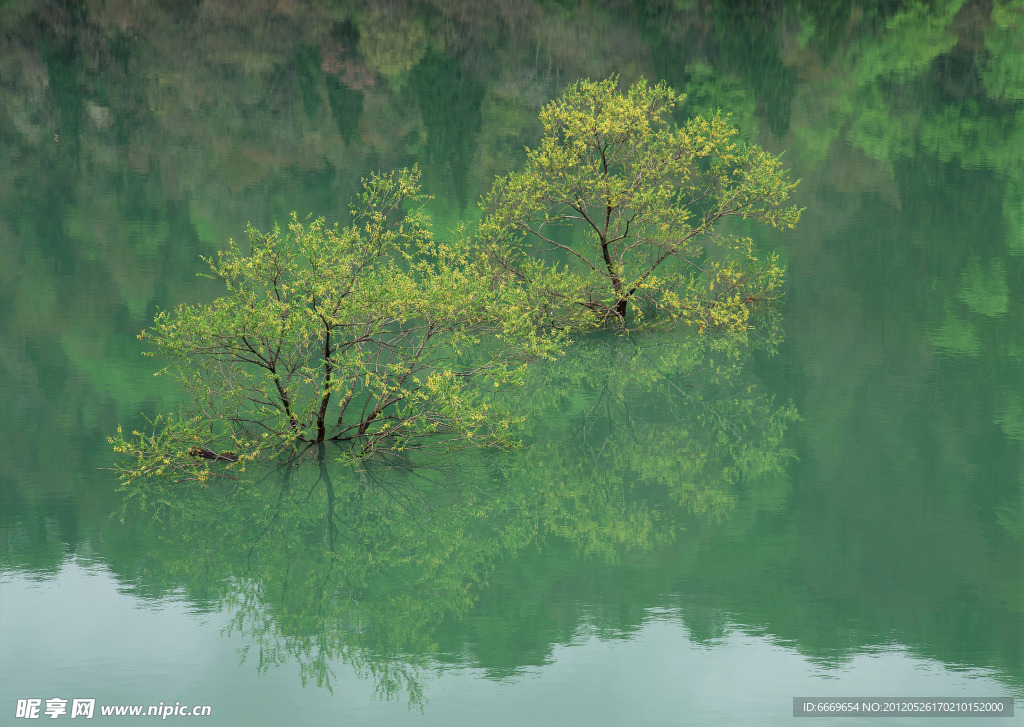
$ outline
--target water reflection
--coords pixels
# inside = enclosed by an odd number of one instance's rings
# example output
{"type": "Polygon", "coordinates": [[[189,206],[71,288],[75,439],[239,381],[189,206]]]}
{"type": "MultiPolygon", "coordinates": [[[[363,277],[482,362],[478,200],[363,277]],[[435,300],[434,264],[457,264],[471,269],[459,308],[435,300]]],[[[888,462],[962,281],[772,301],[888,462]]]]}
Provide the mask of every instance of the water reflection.
{"type": "MultiPolygon", "coordinates": [[[[130,486],[123,515],[152,517],[159,522],[160,541],[149,551],[145,589],[181,589],[195,600],[213,600],[233,614],[230,630],[245,637],[247,658],[260,672],[290,659],[299,663],[302,679],[330,689],[336,677],[331,665],[343,663],[374,682],[379,695],[423,702],[423,679],[431,664],[486,661],[496,638],[513,652],[502,654],[494,675],[513,673],[590,623],[602,628],[566,582],[566,622],[560,635],[538,631],[542,641],[510,637],[538,619],[531,612],[550,608],[548,588],[556,586],[566,570],[610,565],[687,540],[687,524],[726,521],[743,492],[755,501],[785,501],[784,466],[792,455],[781,443],[793,408],[774,404],[746,373],[752,347],[774,346],[774,319],[765,316],[766,330],[716,339],[675,334],[631,338],[612,336],[579,343],[565,359],[537,374],[516,406],[532,415],[527,447],[503,457],[458,458],[401,470],[373,460],[354,470],[333,465],[328,447],[301,463],[266,467],[243,480],[203,487],[154,479],[130,486]],[[473,635],[482,652],[474,655],[457,647],[465,618],[492,589],[491,578],[520,558],[543,557],[539,583],[515,582],[515,594],[502,591],[509,622],[495,621],[492,633],[473,635]]],[[[639,617],[650,604],[642,599],[626,609],[639,617]]]]}
{"type": "MultiPolygon", "coordinates": [[[[0,5],[0,76],[5,98],[0,120],[0,392],[7,406],[0,430],[0,566],[5,575],[4,612],[34,592],[12,573],[52,579],[81,553],[101,561],[133,599],[161,599],[185,583],[189,599],[214,611],[233,593],[277,594],[258,610],[268,628],[300,599],[283,587],[288,539],[268,535],[251,557],[276,563],[272,585],[241,557],[260,534],[232,516],[231,496],[261,523],[287,488],[272,478],[247,490],[184,494],[221,512],[235,535],[209,515],[193,526],[170,505],[157,535],[148,516],[122,526],[107,517],[118,505],[104,439],[120,420],[166,408],[175,392],[159,390],[133,336],[159,308],[210,298],[196,253],[211,253],[250,222],[264,228],[296,209],[337,218],[364,174],[420,161],[428,191],[439,196],[438,231],[464,213],[495,176],[519,165],[524,145],[537,143],[537,110],[569,81],[588,76],[663,79],[691,96],[684,113],[723,107],[742,130],[791,162],[807,212],[793,237],[778,241],[787,264],[786,340],[775,359],[756,354],[743,382],[759,386],[752,406],[722,413],[726,421],[760,421],[746,446],[742,426],[715,430],[716,384],[683,372],[631,399],[578,365],[579,388],[567,376],[522,454],[476,466],[473,500],[502,513],[488,498],[523,498],[520,546],[478,547],[479,573],[452,572],[452,604],[414,622],[421,631],[405,645],[441,664],[477,664],[489,676],[508,675],[573,654],[575,668],[594,653],[565,648],[585,626],[605,637],[644,634],[645,606],[679,609],[690,635],[734,660],[704,681],[763,682],[764,672],[737,677],[732,664],[752,662],[749,642],[727,638],[734,627],[755,631],[841,669],[847,655],[882,646],[933,663],[994,669],[1016,690],[1024,680],[1021,637],[1024,572],[1023,381],[1024,119],[1019,1],[764,3],[620,3],[567,10],[558,4],[461,2],[395,4],[385,11],[391,24],[378,33],[366,27],[380,11],[343,3],[83,3],[31,2],[0,5]],[[407,61],[388,57],[380,41],[389,28],[414,28],[407,61]],[[794,400],[804,421],[784,424],[787,401],[794,400]],[[707,467],[674,452],[709,451],[707,467]],[[745,451],[784,465],[776,474],[745,451]],[[670,424],[703,413],[711,424],[670,424]],[[174,541],[191,531],[196,554],[174,541]],[[546,492],[545,507],[519,490],[546,492]],[[686,478],[664,475],[681,462],[686,478]]],[[[683,667],[653,646],[632,664],[664,666],[631,683],[621,671],[604,685],[663,686],[638,712],[673,724],[698,695],[679,691],[680,674],[702,673],[707,661],[683,667]]],[[[4,623],[4,633],[72,642],[68,617],[88,595],[73,578],[4,623]]],[[[307,539],[292,545],[307,580],[328,567],[325,488],[315,468],[294,479],[312,491],[309,512],[282,503],[307,539]]],[[[147,661],[125,661],[123,644],[99,641],[64,659],[82,673],[121,662],[141,680],[147,661]]],[[[411,531],[464,488],[439,475],[398,489],[430,490],[403,523],[411,531]]],[[[869,684],[941,692],[950,681],[914,680],[916,667],[876,669],[871,657],[855,657],[869,684]]],[[[240,702],[266,685],[242,679],[230,654],[209,674],[211,685],[235,677],[240,702]]],[[[438,723],[454,714],[495,717],[453,697],[439,700],[438,723]]],[[[508,691],[508,722],[520,722],[537,690],[508,691]]],[[[340,503],[363,508],[348,473],[331,473],[340,503]]],[[[594,362],[628,368],[632,353],[612,347],[585,353],[594,362]]],[[[588,700],[552,691],[532,717],[588,700]]],[[[468,673],[456,692],[505,688],[468,673]]],[[[505,523],[460,511],[465,522],[504,533],[505,523]]],[[[364,496],[379,514],[390,498],[369,483],[364,496]]],[[[595,723],[616,706],[591,690],[595,723]]],[[[331,571],[332,582],[372,599],[371,592],[331,571]]],[[[209,650],[197,645],[192,659],[165,668],[187,672],[209,650]]],[[[351,619],[337,628],[355,644],[364,636],[351,619]]],[[[376,572],[365,551],[355,558],[355,574],[376,572]]],[[[765,698],[792,690],[781,680],[761,692],[765,698]]],[[[290,631],[310,639],[316,621],[290,631]]],[[[566,677],[560,689],[592,687],[566,677]]],[[[50,671],[32,671],[38,688],[50,671]]]]}

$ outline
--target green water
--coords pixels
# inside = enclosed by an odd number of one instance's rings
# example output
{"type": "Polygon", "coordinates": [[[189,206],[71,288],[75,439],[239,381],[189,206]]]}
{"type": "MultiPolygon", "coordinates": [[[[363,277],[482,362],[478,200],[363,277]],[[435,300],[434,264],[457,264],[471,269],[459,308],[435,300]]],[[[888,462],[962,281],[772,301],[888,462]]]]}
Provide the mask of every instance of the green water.
{"type": "MultiPolygon", "coordinates": [[[[209,724],[789,724],[793,697],[1024,697],[1024,3],[931,3],[667,3],[641,4],[424,3],[371,10],[342,4],[7,3],[0,9],[0,401],[0,724],[16,723],[17,700],[94,698],[98,705],[211,705],[209,724]],[[538,110],[571,80],[612,74],[665,80],[689,95],[682,115],[723,108],[746,136],[785,156],[806,211],[795,232],[750,231],[787,263],[786,301],[742,339],[599,336],[534,375],[518,406],[530,415],[518,453],[469,455],[410,473],[380,466],[257,471],[245,486],[182,491],[157,508],[130,508],[124,524],[109,515],[122,505],[105,437],[177,401],[135,337],[157,310],[216,295],[200,260],[252,224],[264,227],[296,210],[340,219],[362,175],[418,162],[439,233],[470,217],[493,176],[517,167],[539,136],[538,110]]],[[[842,724],[896,724],[897,719],[848,719],[842,724]]]]}

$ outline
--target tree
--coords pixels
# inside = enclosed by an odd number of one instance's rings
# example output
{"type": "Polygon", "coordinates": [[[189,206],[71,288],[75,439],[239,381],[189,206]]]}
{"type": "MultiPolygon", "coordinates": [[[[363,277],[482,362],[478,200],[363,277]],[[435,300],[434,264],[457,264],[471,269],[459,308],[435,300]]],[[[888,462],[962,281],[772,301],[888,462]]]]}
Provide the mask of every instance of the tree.
{"type": "Polygon", "coordinates": [[[124,457],[121,478],[128,481],[149,474],[209,475],[207,468],[195,469],[196,460],[244,462],[271,451],[331,442],[347,445],[349,456],[358,459],[380,452],[437,447],[511,445],[510,425],[516,418],[496,410],[487,399],[487,392],[520,383],[525,360],[557,351],[562,339],[535,327],[527,294],[513,285],[493,284],[461,236],[445,244],[435,243],[423,208],[417,169],[366,179],[348,227],[329,226],[321,218],[306,224],[293,216],[288,228],[264,233],[248,227],[250,250],[246,253],[233,241],[216,259],[207,259],[214,278],[224,283],[228,293],[207,305],[184,305],[156,316],[155,325],[141,336],[174,362],[166,368],[192,396],[193,405],[181,414],[156,420],[152,431],[126,438],[121,431],[111,441],[124,457]]]}
{"type": "Polygon", "coordinates": [[[693,118],[680,127],[670,121],[671,111],[682,97],[662,83],[652,87],[642,80],[621,94],[616,76],[600,82],[586,80],[574,84],[540,112],[545,134],[538,149],[527,149],[527,168],[498,179],[483,204],[482,243],[499,270],[543,289],[551,300],[596,311],[599,318],[624,323],[631,303],[642,313],[668,313],[668,320],[687,319],[700,325],[742,325],[751,304],[775,294],[782,274],[774,256],[758,261],[750,239],[718,231],[715,226],[729,216],[750,219],[778,228],[792,228],[801,211],[784,205],[796,183],[789,181],[779,159],[756,146],[738,144],[735,130],[723,116],[693,118]],[[565,262],[569,276],[553,274],[565,262]]]}
{"type": "Polygon", "coordinates": [[[325,461],[251,466],[232,487],[204,487],[194,483],[146,481],[126,487],[120,518],[153,518],[142,579],[138,563],[124,563],[119,570],[137,589],[153,596],[171,592],[231,615],[227,632],[243,638],[242,656],[262,672],[291,660],[305,683],[331,688],[341,664],[374,682],[379,697],[394,698],[407,694],[411,705],[421,705],[431,677],[451,665],[482,667],[492,679],[544,661],[554,647],[584,626],[599,627],[645,612],[666,591],[665,562],[682,571],[708,546],[699,529],[727,519],[732,536],[743,536],[753,512],[771,511],[788,497],[786,430],[796,414],[791,405],[778,406],[757,383],[750,368],[754,350],[772,350],[782,332],[764,315],[770,325],[720,336],[679,336],[671,333],[590,336],[557,361],[529,367],[526,386],[505,395],[531,414],[531,445],[504,457],[474,451],[436,468],[381,468],[368,461],[349,468],[325,461]],[[566,588],[565,612],[539,607],[559,584],[566,588]],[[596,582],[626,589],[611,599],[587,591],[596,582]],[[639,607],[622,610],[610,604],[627,602],[639,607]],[[623,570],[605,570],[607,563],[621,563],[623,570]],[[525,566],[531,588],[521,588],[525,566]]]}

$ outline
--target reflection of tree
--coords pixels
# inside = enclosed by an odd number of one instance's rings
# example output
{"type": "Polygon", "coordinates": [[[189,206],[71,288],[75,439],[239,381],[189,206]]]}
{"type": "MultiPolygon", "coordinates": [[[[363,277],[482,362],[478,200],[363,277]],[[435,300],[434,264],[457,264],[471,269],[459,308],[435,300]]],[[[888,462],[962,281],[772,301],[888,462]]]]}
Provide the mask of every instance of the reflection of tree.
{"type": "Polygon", "coordinates": [[[1019,0],[1002,0],[994,3],[991,16],[992,24],[985,33],[985,45],[990,53],[984,61],[981,71],[981,78],[992,97],[997,100],[1024,101],[1024,3],[1019,0]]]}
{"type": "Polygon", "coordinates": [[[646,549],[673,538],[674,519],[661,509],[670,502],[671,512],[684,512],[713,520],[727,519],[742,488],[756,489],[759,482],[780,474],[792,454],[783,444],[783,434],[795,415],[793,408],[774,405],[744,373],[744,362],[752,345],[773,346],[772,334],[743,332],[711,340],[673,336],[612,337],[592,339],[570,351],[565,360],[550,366],[533,399],[539,401],[555,400],[557,410],[545,413],[564,433],[557,436],[548,428],[524,454],[522,472],[545,494],[548,531],[576,544],[583,553],[612,556],[616,549],[646,549]],[[590,519],[577,519],[578,512],[592,513],[590,519]]]}
{"type": "MultiPolygon", "coordinates": [[[[335,3],[171,3],[118,1],[101,3],[0,3],[0,240],[0,369],[8,412],[0,425],[4,566],[43,572],[90,548],[143,595],[180,581],[165,566],[185,555],[134,531],[112,528],[103,433],[125,417],[156,407],[151,372],[131,337],[155,308],[210,293],[195,284],[196,252],[296,208],[333,214],[370,168],[400,167],[412,151],[437,155],[433,140],[443,135],[441,107],[420,111],[433,77],[466,79],[455,96],[471,126],[479,87],[480,125],[466,183],[470,200],[497,174],[522,165],[522,147],[537,143],[539,108],[572,79],[621,71],[624,79],[664,78],[702,107],[733,110],[741,127],[749,109],[763,135],[788,127],[789,135],[774,141],[803,179],[804,230],[788,243],[787,347],[774,384],[790,389],[809,425],[795,428],[801,461],[790,466],[799,497],[789,499],[785,476],[731,489],[729,519],[718,526],[687,517],[678,504],[618,481],[591,495],[553,490],[552,504],[593,501],[614,534],[613,503],[641,501],[665,515],[650,532],[666,537],[674,517],[689,524],[684,536],[645,551],[605,547],[588,560],[578,556],[601,528],[552,518],[542,546],[499,554],[475,607],[437,628],[438,647],[503,672],[547,659],[552,643],[570,641],[582,620],[621,634],[643,622],[648,605],[674,606],[680,590],[698,594],[682,618],[712,636],[730,614],[814,654],[851,653],[864,644],[902,642],[958,664],[1001,665],[1021,681],[1021,446],[1024,417],[1020,252],[1024,249],[1024,135],[1018,90],[1020,24],[1012,1],[933,4],[888,1],[738,4],[750,17],[696,3],[688,14],[673,1],[594,5],[575,13],[556,3],[479,3],[472,0],[396,5],[394,11],[428,16],[449,41],[434,42],[397,94],[368,68],[357,47],[366,11],[335,3]],[[761,61],[792,70],[763,90],[761,61]],[[631,9],[653,16],[645,25],[632,22],[631,9]],[[924,578],[921,563],[943,563],[924,578]],[[751,50],[741,38],[773,46],[751,50]]],[[[630,478],[634,466],[572,450],[577,441],[627,441],[621,427],[603,434],[608,416],[580,419],[600,394],[568,383],[534,433],[566,442],[552,460],[591,474],[609,463],[630,478]]],[[[425,174],[425,189],[445,197],[448,171],[439,162],[425,174]]],[[[227,585],[188,580],[194,601],[221,598],[227,585]]],[[[696,373],[675,379],[687,394],[712,392],[696,373]]],[[[522,518],[523,542],[534,542],[537,519],[522,518]]],[[[631,398],[633,418],[657,428],[631,398]]]]}
{"type": "Polygon", "coordinates": [[[427,135],[425,165],[433,167],[431,176],[444,181],[461,209],[466,207],[469,191],[467,178],[470,173],[481,123],[480,105],[484,94],[484,87],[480,80],[464,73],[457,58],[434,53],[427,56],[415,71],[411,80],[427,135]]]}
{"type": "Polygon", "coordinates": [[[759,126],[754,100],[746,87],[742,86],[738,78],[726,72],[721,71],[704,62],[696,62],[686,68],[687,83],[683,88],[686,95],[683,110],[686,115],[710,117],[719,112],[728,114],[729,120],[739,131],[742,138],[753,139],[758,137],[759,126]]]}
{"type": "Polygon", "coordinates": [[[532,444],[505,462],[502,474],[509,486],[525,487],[536,514],[536,546],[500,560],[480,596],[480,606],[467,613],[463,624],[446,623],[442,631],[442,651],[470,660],[496,679],[518,673],[525,666],[547,663],[554,643],[570,643],[583,632],[614,639],[630,635],[648,618],[650,608],[677,604],[679,581],[699,569],[708,538],[725,528],[736,537],[754,529],[758,516],[784,509],[791,493],[785,467],[793,457],[782,438],[795,413],[791,406],[778,407],[758,389],[747,368],[751,351],[776,345],[769,320],[768,330],[712,342],[672,336],[606,337],[572,349],[563,360],[536,375],[533,390],[521,403],[532,412],[532,444]]]}
{"type": "MultiPolygon", "coordinates": [[[[249,642],[246,651],[260,670],[294,659],[303,677],[329,689],[333,680],[332,665],[341,662],[374,681],[381,696],[408,695],[413,704],[423,701],[423,679],[460,650],[447,645],[452,633],[486,595],[496,566],[529,551],[553,558],[605,564],[670,545],[679,538],[681,517],[700,521],[728,519],[735,498],[774,473],[791,457],[780,441],[793,410],[773,406],[743,372],[751,343],[742,336],[710,343],[700,337],[609,338],[584,345],[534,379],[532,389],[517,405],[533,412],[529,447],[500,459],[472,455],[441,463],[442,470],[398,470],[374,461],[361,470],[337,469],[322,446],[317,463],[263,470],[231,486],[219,484],[204,487],[153,481],[127,489],[123,515],[141,512],[158,519],[164,542],[151,550],[150,588],[182,588],[193,597],[233,610],[233,628],[249,642]]],[[[553,645],[547,641],[529,647],[545,654],[553,645]]],[[[572,613],[576,625],[587,617],[572,613]]]]}
{"type": "Polygon", "coordinates": [[[419,63],[427,49],[427,33],[419,19],[401,14],[390,16],[380,12],[372,12],[362,24],[359,40],[359,49],[367,64],[389,80],[393,84],[400,89],[404,83],[405,75],[419,63]]]}
{"type": "Polygon", "coordinates": [[[250,642],[246,650],[261,670],[294,658],[304,678],[329,688],[332,680],[331,664],[340,661],[373,678],[381,695],[392,697],[405,691],[414,703],[422,698],[421,673],[436,647],[431,631],[448,616],[459,617],[471,606],[497,552],[521,546],[509,513],[513,503],[482,486],[445,490],[423,477],[389,475],[381,480],[370,471],[331,471],[322,455],[319,465],[267,470],[232,488],[160,489],[159,482],[135,493],[144,511],[162,520],[166,542],[156,550],[152,579],[217,601],[234,611],[233,627],[250,642]]]}
{"type": "Polygon", "coordinates": [[[721,53],[728,59],[738,59],[735,70],[747,77],[749,84],[757,94],[771,131],[777,135],[783,135],[788,130],[793,97],[796,86],[796,74],[783,63],[778,44],[771,39],[782,4],[755,3],[748,0],[731,0],[714,4],[716,27],[721,53]]]}

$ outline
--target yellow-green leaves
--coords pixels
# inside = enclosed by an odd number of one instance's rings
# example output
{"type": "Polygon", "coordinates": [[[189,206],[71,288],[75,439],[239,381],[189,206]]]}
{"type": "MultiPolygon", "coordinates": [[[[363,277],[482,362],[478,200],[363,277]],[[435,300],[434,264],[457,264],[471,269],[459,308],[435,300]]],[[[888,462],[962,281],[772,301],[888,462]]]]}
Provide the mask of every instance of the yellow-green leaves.
{"type": "Polygon", "coordinates": [[[672,122],[671,111],[683,98],[664,84],[652,86],[642,80],[622,93],[615,78],[575,83],[540,112],[545,135],[537,149],[527,149],[527,168],[498,179],[485,201],[479,240],[499,274],[517,278],[547,301],[550,319],[573,328],[606,321],[647,325],[689,321],[700,327],[743,327],[752,304],[766,302],[777,294],[782,272],[773,258],[760,262],[748,240],[715,229],[729,218],[751,219],[776,228],[795,226],[801,211],[785,204],[796,183],[790,182],[777,156],[736,141],[737,131],[721,116],[693,118],[680,127],[672,122]]]}
{"type": "Polygon", "coordinates": [[[773,256],[759,257],[751,240],[721,228],[728,218],[754,220],[778,228],[793,227],[800,213],[786,202],[793,188],[777,156],[738,141],[736,130],[720,115],[674,124],[671,111],[683,98],[663,84],[638,83],[622,92],[616,78],[575,83],[540,113],[546,134],[538,147],[527,151],[527,168],[498,179],[483,204],[485,213],[474,236],[461,227],[443,243],[434,239],[417,168],[370,176],[351,206],[352,222],[346,227],[296,216],[266,232],[248,227],[246,245],[232,242],[208,262],[211,278],[224,283],[225,295],[206,305],[187,305],[159,314],[143,338],[175,363],[166,368],[191,396],[190,406],[172,427],[159,419],[152,434],[116,439],[128,480],[174,471],[207,479],[216,468],[208,462],[197,469],[187,450],[202,446],[215,453],[229,447],[241,463],[256,456],[335,441],[355,460],[383,450],[510,445],[514,417],[493,405],[494,394],[521,384],[525,360],[559,357],[570,333],[608,322],[635,327],[689,322],[699,329],[744,330],[751,310],[772,300],[781,286],[782,270],[773,256]]]}
{"type": "Polygon", "coordinates": [[[151,462],[176,461],[176,471],[204,478],[220,463],[198,467],[188,448],[198,446],[217,452],[229,447],[244,459],[331,441],[344,446],[347,457],[359,459],[383,450],[511,445],[510,425],[518,420],[489,403],[487,394],[521,383],[523,361],[559,354],[566,333],[539,325],[537,303],[516,280],[497,277],[461,231],[443,245],[433,239],[416,168],[370,177],[352,207],[353,223],[343,228],[320,219],[292,220],[265,233],[249,226],[247,250],[233,241],[209,263],[211,277],[224,283],[226,294],[207,305],[187,305],[159,314],[144,338],[175,363],[169,368],[192,398],[190,408],[172,427],[158,419],[151,435],[118,436],[114,443],[124,461],[121,471],[126,481],[172,471],[151,462]]]}

